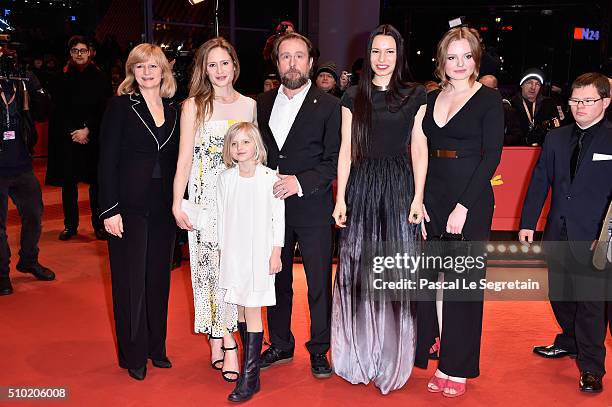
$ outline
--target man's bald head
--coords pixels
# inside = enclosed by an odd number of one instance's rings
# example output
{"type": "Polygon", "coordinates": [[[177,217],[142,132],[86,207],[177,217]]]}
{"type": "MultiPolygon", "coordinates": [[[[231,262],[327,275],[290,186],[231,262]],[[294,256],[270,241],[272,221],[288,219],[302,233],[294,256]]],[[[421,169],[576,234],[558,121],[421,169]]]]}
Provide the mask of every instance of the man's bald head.
{"type": "Polygon", "coordinates": [[[497,78],[493,75],[485,75],[479,79],[479,82],[484,85],[490,88],[497,89],[498,83],[497,78]]]}

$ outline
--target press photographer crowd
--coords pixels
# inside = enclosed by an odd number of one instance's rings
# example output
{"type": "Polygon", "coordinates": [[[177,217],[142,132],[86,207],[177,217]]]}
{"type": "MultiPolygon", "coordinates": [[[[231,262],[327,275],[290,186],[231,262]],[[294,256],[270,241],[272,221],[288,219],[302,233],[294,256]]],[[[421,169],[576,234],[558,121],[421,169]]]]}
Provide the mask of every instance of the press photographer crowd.
{"type": "Polygon", "coordinates": [[[281,21],[263,46],[261,61],[240,61],[233,45],[223,37],[210,38],[202,44],[139,44],[124,52],[112,38],[100,43],[79,34],[66,41],[64,55],[28,55],[6,35],[0,38],[0,129],[0,295],[21,294],[9,277],[11,254],[7,234],[9,197],[17,208],[21,229],[16,270],[44,281],[54,280],[63,270],[51,270],[38,261],[44,203],[35,163],[36,122],[48,122],[48,153],[44,183],[61,189],[64,228],[55,238],[67,242],[79,233],[79,184],[87,184],[94,238],[108,242],[118,363],[135,380],[145,380],[149,358],[155,368],[172,368],[166,347],[170,270],[182,262],[182,247],[188,248],[193,292],[195,333],[208,334],[210,365],[225,381],[237,383],[227,399],[234,402],[248,401],[262,388],[260,371],[292,361],[296,344],[291,329],[294,254],[298,245],[308,287],[310,372],[317,379],[330,378],[332,372],[353,384],[373,382],[383,395],[404,387],[415,367],[424,368],[435,358],[439,366],[423,390],[450,398],[466,394],[468,380],[479,376],[486,261],[473,262],[455,277],[474,289],[470,300],[458,300],[440,288],[450,272],[436,269],[429,275],[431,291],[427,301],[417,301],[409,289],[386,301],[365,281],[376,276],[362,258],[365,248],[394,242],[393,253],[420,254],[423,242],[467,241],[481,246],[490,239],[495,201],[491,182],[505,146],[537,147],[541,152],[526,189],[517,241],[531,245],[550,188],[552,195],[543,241],[563,242],[548,254],[549,287],[554,315],[562,330],[552,345],[535,347],[533,351],[544,358],[577,357],[581,392],[602,392],[607,324],[606,286],[576,277],[610,267],[612,216],[612,110],[609,106],[612,66],[608,60],[597,72],[584,72],[562,86],[552,82],[542,66],[530,67],[502,87],[498,82],[499,63],[485,45],[478,30],[463,24],[449,29],[438,42],[431,78],[410,78],[403,35],[391,25],[379,25],[360,46],[364,55],[349,66],[318,60],[317,48],[288,21],[281,21]],[[243,68],[255,64],[264,67],[258,94],[247,96],[233,88],[243,68]],[[270,346],[262,352],[264,323],[266,317],[270,346]],[[594,298],[578,298],[566,292],[583,292],[586,286],[594,298]],[[333,247],[337,247],[337,268],[332,285],[333,247]]]}

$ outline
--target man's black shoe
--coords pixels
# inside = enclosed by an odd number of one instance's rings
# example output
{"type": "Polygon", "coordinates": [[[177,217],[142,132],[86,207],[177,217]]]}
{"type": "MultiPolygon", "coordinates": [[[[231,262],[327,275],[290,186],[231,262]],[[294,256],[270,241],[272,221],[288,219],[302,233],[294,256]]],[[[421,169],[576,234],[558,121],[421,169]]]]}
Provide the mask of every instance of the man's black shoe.
{"type": "Polygon", "coordinates": [[[166,357],[165,357],[161,359],[151,359],[152,361],[153,366],[157,367],[158,368],[171,368],[172,366],[172,364],[170,360],[166,357]]]}
{"type": "Polygon", "coordinates": [[[330,365],[327,359],[326,354],[313,354],[310,356],[311,364],[311,370],[314,377],[320,379],[324,378],[328,378],[332,375],[332,370],[330,365]]]}
{"type": "Polygon", "coordinates": [[[293,358],[293,352],[281,350],[273,346],[272,345],[261,354],[260,363],[260,369],[266,369],[271,366],[291,362],[293,358]]]}
{"type": "Polygon", "coordinates": [[[0,295],[9,295],[13,293],[13,288],[11,284],[10,278],[8,276],[4,277],[0,277],[0,295]]]}
{"type": "Polygon", "coordinates": [[[533,352],[538,355],[547,358],[561,358],[567,356],[571,358],[576,358],[576,353],[570,352],[557,346],[553,344],[548,346],[538,346],[534,347],[533,352]]]}
{"type": "Polygon", "coordinates": [[[32,265],[27,266],[21,265],[23,264],[18,263],[16,267],[18,271],[24,273],[28,273],[32,274],[39,280],[46,281],[50,281],[55,279],[55,273],[48,268],[43,266],[39,263],[36,263],[32,265]]]}
{"type": "Polygon", "coordinates": [[[602,376],[597,374],[586,371],[581,373],[579,385],[580,391],[590,393],[597,393],[602,392],[603,388],[602,380],[602,376]]]}
{"type": "Polygon", "coordinates": [[[101,240],[104,241],[108,239],[108,234],[104,229],[103,227],[99,227],[101,228],[96,228],[94,229],[94,233],[97,239],[97,240],[101,240]]]}
{"type": "Polygon", "coordinates": [[[72,237],[76,235],[77,233],[76,229],[65,228],[59,235],[58,239],[62,241],[66,241],[68,240],[72,237]]]}
{"type": "Polygon", "coordinates": [[[146,366],[144,366],[144,367],[132,369],[128,369],[128,372],[129,376],[135,379],[140,381],[144,380],[146,376],[147,370],[146,366]]]}

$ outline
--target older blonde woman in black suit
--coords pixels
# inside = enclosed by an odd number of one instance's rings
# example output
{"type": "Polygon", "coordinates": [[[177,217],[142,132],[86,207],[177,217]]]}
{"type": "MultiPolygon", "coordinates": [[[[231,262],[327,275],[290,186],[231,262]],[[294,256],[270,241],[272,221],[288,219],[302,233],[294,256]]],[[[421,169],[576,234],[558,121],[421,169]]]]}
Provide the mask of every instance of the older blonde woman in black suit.
{"type": "Polygon", "coordinates": [[[131,377],[142,381],[146,375],[147,359],[152,359],[153,365],[160,368],[171,368],[171,363],[167,357],[165,346],[171,261],[176,227],[171,211],[172,199],[172,186],[178,154],[178,110],[170,99],[177,89],[170,66],[160,47],[150,44],[140,44],[131,51],[126,62],[126,78],[118,89],[118,95],[110,101],[101,126],[99,176],[101,216],[106,230],[111,236],[108,242],[111,270],[114,314],[120,366],[127,369],[131,377]]]}

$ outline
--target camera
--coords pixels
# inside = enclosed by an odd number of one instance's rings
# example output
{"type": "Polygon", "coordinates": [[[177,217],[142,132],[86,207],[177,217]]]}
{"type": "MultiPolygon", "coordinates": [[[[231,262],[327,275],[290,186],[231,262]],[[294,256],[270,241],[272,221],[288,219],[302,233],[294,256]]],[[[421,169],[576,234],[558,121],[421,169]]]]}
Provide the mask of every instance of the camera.
{"type": "Polygon", "coordinates": [[[27,80],[25,71],[25,67],[20,64],[16,54],[3,53],[0,57],[0,79],[19,80],[27,80]]]}
{"type": "Polygon", "coordinates": [[[9,47],[10,36],[7,34],[0,34],[0,79],[11,80],[27,80],[25,65],[20,63],[17,51],[9,47]]]}
{"type": "Polygon", "coordinates": [[[289,25],[284,23],[281,23],[278,28],[276,32],[276,35],[280,36],[286,33],[289,27],[289,25]]]}

